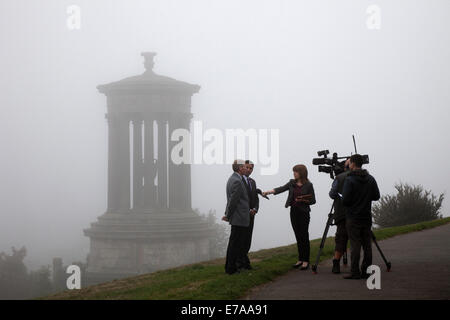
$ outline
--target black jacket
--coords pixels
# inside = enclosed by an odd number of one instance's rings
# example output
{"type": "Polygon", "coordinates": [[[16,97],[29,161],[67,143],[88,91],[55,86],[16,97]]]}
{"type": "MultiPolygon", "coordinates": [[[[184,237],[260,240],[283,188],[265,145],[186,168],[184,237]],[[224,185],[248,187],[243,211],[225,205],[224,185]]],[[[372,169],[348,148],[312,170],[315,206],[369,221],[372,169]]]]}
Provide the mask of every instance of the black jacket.
{"type": "MultiPolygon", "coordinates": [[[[300,208],[305,210],[309,212],[310,210],[310,205],[312,205],[316,203],[315,195],[313,185],[310,181],[307,181],[303,186],[301,190],[301,195],[312,194],[312,197],[309,204],[303,203],[301,203],[300,208]]],[[[275,191],[274,195],[284,192],[288,190],[289,190],[288,196],[285,205],[286,208],[289,207],[293,199],[293,192],[295,185],[295,179],[290,179],[289,182],[282,186],[273,189],[275,191]]]]}
{"type": "Polygon", "coordinates": [[[346,207],[342,204],[342,200],[339,194],[342,194],[345,179],[350,172],[351,171],[345,171],[336,176],[335,180],[333,182],[331,190],[330,189],[329,195],[333,200],[334,198],[334,219],[335,223],[337,223],[345,219],[346,215],[346,207]]]}
{"type": "Polygon", "coordinates": [[[347,219],[354,219],[372,224],[371,205],[372,201],[380,200],[380,193],[375,179],[365,169],[360,169],[351,171],[345,179],[342,196],[343,205],[347,207],[347,219]]]}
{"type": "Polygon", "coordinates": [[[251,185],[251,190],[246,182],[244,177],[242,178],[248,194],[249,200],[249,208],[251,209],[255,209],[257,212],[259,209],[259,198],[257,193],[257,189],[255,180],[250,177],[247,177],[248,180],[251,185]]]}

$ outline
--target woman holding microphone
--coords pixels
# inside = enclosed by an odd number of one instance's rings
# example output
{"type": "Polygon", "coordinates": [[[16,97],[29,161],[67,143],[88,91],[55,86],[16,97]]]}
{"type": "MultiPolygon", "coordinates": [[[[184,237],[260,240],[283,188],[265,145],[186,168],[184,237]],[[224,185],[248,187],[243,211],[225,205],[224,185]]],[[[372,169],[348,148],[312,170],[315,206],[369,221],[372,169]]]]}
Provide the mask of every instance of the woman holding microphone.
{"type": "Polygon", "coordinates": [[[302,164],[298,164],[293,167],[293,171],[294,179],[290,179],[285,185],[263,192],[263,195],[273,194],[274,195],[287,191],[289,191],[285,206],[286,208],[290,206],[290,218],[297,242],[298,254],[298,262],[292,266],[295,268],[300,268],[300,270],[306,270],[309,268],[310,246],[308,229],[310,220],[310,206],[316,203],[313,185],[308,179],[308,172],[306,166],[302,164]]]}

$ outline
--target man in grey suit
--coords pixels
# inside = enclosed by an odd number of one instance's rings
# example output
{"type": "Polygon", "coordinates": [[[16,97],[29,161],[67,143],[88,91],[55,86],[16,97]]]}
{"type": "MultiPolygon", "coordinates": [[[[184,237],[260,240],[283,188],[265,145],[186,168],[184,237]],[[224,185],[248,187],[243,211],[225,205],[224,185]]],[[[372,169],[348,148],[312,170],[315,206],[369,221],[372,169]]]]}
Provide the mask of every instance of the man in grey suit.
{"type": "Polygon", "coordinates": [[[246,238],[250,221],[250,216],[249,199],[247,191],[242,178],[246,171],[245,160],[235,160],[232,165],[233,173],[229,178],[226,187],[227,203],[224,216],[221,220],[228,221],[231,226],[231,231],[228,244],[225,268],[226,273],[231,274],[238,272],[245,267],[246,245],[246,238]]]}

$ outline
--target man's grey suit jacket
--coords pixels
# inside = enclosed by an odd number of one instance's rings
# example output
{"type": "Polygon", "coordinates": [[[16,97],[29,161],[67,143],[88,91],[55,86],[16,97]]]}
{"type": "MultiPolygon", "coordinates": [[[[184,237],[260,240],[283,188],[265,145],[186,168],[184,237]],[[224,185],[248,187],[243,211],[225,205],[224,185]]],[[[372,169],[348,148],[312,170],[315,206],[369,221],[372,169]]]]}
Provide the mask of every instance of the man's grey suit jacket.
{"type": "Polygon", "coordinates": [[[235,171],[229,178],[226,187],[227,203],[225,211],[225,215],[231,225],[248,227],[250,223],[250,215],[249,200],[247,191],[241,176],[235,171]]]}

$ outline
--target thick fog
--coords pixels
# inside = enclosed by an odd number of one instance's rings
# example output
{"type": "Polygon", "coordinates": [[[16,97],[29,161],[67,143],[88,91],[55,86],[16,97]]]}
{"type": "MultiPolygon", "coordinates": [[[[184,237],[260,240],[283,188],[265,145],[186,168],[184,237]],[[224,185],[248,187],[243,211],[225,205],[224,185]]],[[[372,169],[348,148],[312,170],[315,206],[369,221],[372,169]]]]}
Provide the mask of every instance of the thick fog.
{"type": "MultiPolygon", "coordinates": [[[[321,237],[331,203],[328,193],[332,181],[326,174],[318,172],[311,162],[319,150],[326,149],[346,156],[353,152],[352,133],[356,138],[358,152],[370,155],[369,172],[376,178],[382,194],[393,193],[396,182],[420,184],[437,194],[449,191],[450,81],[450,1],[296,1],[174,0],[128,1],[2,0],[0,4],[0,105],[1,117],[0,252],[24,245],[28,248],[26,263],[32,268],[51,263],[52,257],[62,257],[65,263],[85,259],[89,251],[89,240],[82,231],[105,212],[107,203],[107,145],[106,98],[95,87],[144,72],[142,51],[156,52],[154,71],[159,74],[202,86],[192,99],[193,121],[202,121],[204,129],[279,129],[279,169],[275,175],[262,175],[257,161],[252,177],[263,191],[282,185],[292,178],[292,166],[301,163],[306,164],[316,192],[317,204],[311,207],[310,238],[321,237]],[[70,4],[80,7],[80,29],[71,29],[68,25],[70,4]],[[379,28],[370,28],[368,6],[375,5],[379,10],[379,28]]],[[[285,193],[260,200],[260,210],[256,217],[252,250],[295,243],[285,193]]],[[[205,213],[212,208],[221,218],[226,204],[225,184],[232,171],[229,164],[192,164],[192,206],[205,213]]],[[[449,216],[449,204],[445,199],[442,214],[449,216]]]]}

